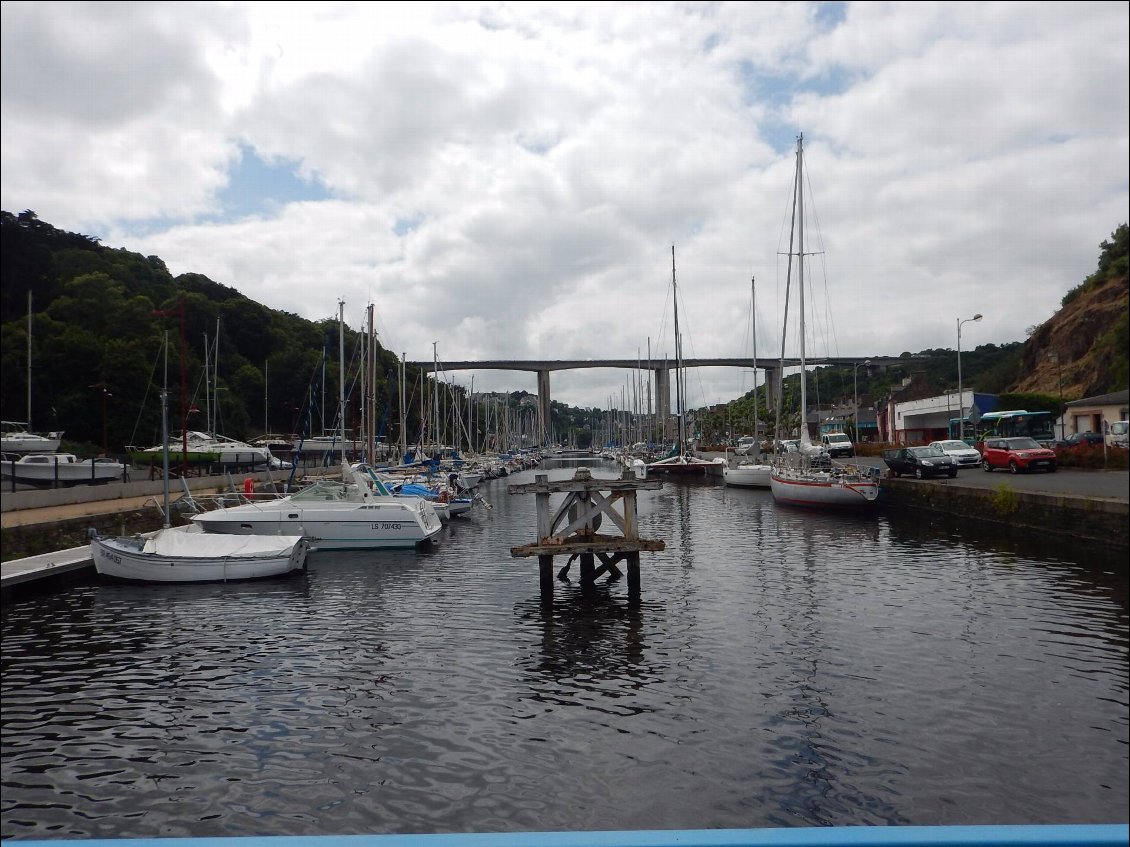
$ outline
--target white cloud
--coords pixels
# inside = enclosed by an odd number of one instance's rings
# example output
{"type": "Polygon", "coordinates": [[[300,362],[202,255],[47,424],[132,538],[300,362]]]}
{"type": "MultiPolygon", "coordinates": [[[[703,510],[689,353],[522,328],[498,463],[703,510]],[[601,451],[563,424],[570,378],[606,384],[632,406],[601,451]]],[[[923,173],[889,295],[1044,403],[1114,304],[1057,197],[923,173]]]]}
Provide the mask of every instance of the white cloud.
{"type": "MultiPolygon", "coordinates": [[[[684,347],[701,357],[749,354],[749,279],[758,278],[759,356],[774,353],[784,286],[779,263],[797,132],[803,131],[827,277],[828,354],[866,358],[955,345],[955,320],[978,311],[986,316],[962,343],[1010,343],[1053,314],[1063,295],[1095,268],[1098,244],[1128,217],[1128,11],[1119,3],[858,3],[842,7],[800,3],[581,4],[359,3],[5,3],[3,9],[0,202],[7,211],[33,210],[46,222],[165,260],[174,273],[199,272],[269,306],[316,319],[335,315],[340,298],[357,325],[367,302],[375,302],[383,344],[413,359],[473,359],[633,358],[650,343],[656,356],[673,355],[670,306],[671,246],[676,245],[684,347]],[[300,178],[319,181],[332,199],[290,203],[238,220],[224,219],[221,198],[244,144],[267,163],[293,163],[300,178]]],[[[633,378],[621,371],[555,373],[554,399],[601,407],[633,378]]],[[[692,402],[716,402],[749,388],[749,375],[713,370],[692,378],[692,402]]],[[[534,387],[532,375],[479,372],[475,387],[534,387]]]]}

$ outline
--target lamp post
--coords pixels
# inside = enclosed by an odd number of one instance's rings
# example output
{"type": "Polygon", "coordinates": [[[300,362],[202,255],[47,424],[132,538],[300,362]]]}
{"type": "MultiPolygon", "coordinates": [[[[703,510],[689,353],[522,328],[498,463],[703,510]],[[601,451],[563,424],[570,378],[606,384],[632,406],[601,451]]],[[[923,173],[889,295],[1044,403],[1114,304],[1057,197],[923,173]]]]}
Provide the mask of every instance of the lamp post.
{"type": "Polygon", "coordinates": [[[961,369],[961,328],[964,323],[980,321],[983,316],[979,313],[968,319],[957,319],[957,358],[959,390],[959,421],[960,437],[963,441],[965,437],[965,413],[961,369]]]}
{"type": "Polygon", "coordinates": [[[89,386],[89,388],[100,391],[101,395],[102,438],[103,454],[105,456],[109,455],[108,450],[107,404],[107,400],[112,396],[108,389],[108,385],[104,382],[100,382],[89,386]]]}
{"type": "Polygon", "coordinates": [[[853,366],[853,386],[854,400],[853,423],[855,431],[854,435],[854,439],[858,444],[859,440],[858,403],[857,372],[859,365],[861,364],[869,368],[871,363],[869,359],[861,363],[855,363],[853,366]]]}

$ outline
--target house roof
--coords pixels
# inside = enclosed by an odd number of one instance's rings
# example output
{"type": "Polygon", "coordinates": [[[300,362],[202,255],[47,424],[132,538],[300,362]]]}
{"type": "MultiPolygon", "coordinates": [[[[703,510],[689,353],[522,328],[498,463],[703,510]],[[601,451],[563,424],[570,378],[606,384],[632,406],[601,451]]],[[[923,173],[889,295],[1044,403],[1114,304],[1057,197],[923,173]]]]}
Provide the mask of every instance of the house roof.
{"type": "Polygon", "coordinates": [[[1130,399],[1130,389],[1108,394],[1085,398],[1069,402],[1065,404],[1068,407],[1106,405],[1119,405],[1126,404],[1130,399]]]}

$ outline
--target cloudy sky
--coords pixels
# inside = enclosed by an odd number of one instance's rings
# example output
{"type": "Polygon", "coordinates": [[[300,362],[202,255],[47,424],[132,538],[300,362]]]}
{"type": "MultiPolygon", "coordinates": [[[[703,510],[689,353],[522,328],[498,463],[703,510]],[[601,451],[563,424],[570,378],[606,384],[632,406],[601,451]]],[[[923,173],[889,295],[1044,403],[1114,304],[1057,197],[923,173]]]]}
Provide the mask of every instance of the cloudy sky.
{"type": "MultiPolygon", "coordinates": [[[[962,348],[1024,340],[1095,267],[1100,243],[1128,218],[1130,7],[1126,2],[670,3],[6,2],[2,2],[0,206],[121,248],[163,258],[172,273],[199,272],[265,305],[313,319],[337,316],[339,300],[355,329],[373,302],[381,344],[414,360],[673,358],[672,246],[675,258],[684,357],[751,356],[778,356],[785,289],[788,222],[798,134],[804,137],[810,231],[809,354],[866,358],[957,346],[957,321],[982,312],[983,321],[962,326],[962,348]]],[[[621,370],[555,372],[553,399],[602,408],[621,397],[632,377],[621,370]]],[[[701,369],[688,377],[689,406],[730,399],[752,386],[748,371],[701,369]]],[[[475,372],[474,387],[537,390],[533,374],[475,372]]],[[[471,371],[447,376],[470,386],[471,371]]]]}

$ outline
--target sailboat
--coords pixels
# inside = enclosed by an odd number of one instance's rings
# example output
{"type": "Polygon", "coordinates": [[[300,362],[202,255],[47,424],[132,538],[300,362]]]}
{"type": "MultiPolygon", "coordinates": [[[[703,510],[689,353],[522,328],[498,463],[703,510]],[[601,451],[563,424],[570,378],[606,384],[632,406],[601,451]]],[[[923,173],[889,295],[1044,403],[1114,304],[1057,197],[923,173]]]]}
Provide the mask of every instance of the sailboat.
{"type": "Polygon", "coordinates": [[[723,458],[709,460],[698,457],[690,450],[687,441],[685,406],[685,375],[683,366],[681,333],[679,328],[677,284],[675,270],[675,249],[673,244],[672,249],[672,287],[674,307],[674,332],[676,363],[675,372],[677,419],[678,427],[677,440],[670,452],[661,458],[646,464],[646,473],[655,472],[673,474],[704,474],[709,470],[715,471],[726,462],[723,458]]]}
{"type": "MultiPolygon", "coordinates": [[[[776,502],[791,505],[818,507],[864,507],[876,502],[879,492],[878,470],[873,468],[836,463],[820,446],[812,444],[808,428],[805,345],[805,243],[803,134],[797,142],[792,214],[792,232],[797,237],[795,253],[790,239],[790,272],[794,255],[797,259],[800,386],[800,419],[799,448],[797,452],[780,454],[775,457],[769,485],[776,502]]],[[[785,331],[782,335],[782,368],[784,364],[785,331]]],[[[786,304],[785,328],[788,324],[788,309],[786,304]]]]}
{"type": "MultiPolygon", "coordinates": [[[[293,494],[277,499],[218,508],[195,516],[191,519],[208,533],[243,535],[288,535],[296,533],[305,536],[312,550],[363,550],[413,547],[433,539],[443,527],[434,506],[424,498],[395,496],[376,484],[364,464],[350,465],[343,437],[339,442],[342,479],[323,478],[293,494]]],[[[341,372],[339,404],[339,431],[344,435],[345,409],[344,306],[342,302],[339,306],[341,372]]]]}
{"type": "Polygon", "coordinates": [[[30,453],[51,454],[58,450],[62,441],[63,431],[53,431],[45,435],[31,431],[32,386],[32,294],[29,290],[28,295],[27,333],[27,422],[11,421],[3,421],[0,437],[0,450],[4,453],[30,453]]]}
{"type": "Polygon", "coordinates": [[[728,462],[723,468],[723,480],[726,485],[744,487],[770,488],[770,481],[772,466],[761,460],[757,390],[757,374],[756,305],[755,280],[751,277],[751,312],[754,380],[753,390],[754,419],[752,456],[732,466],[728,462]]]}
{"type": "Polygon", "coordinates": [[[244,580],[279,576],[304,567],[309,545],[301,535],[276,535],[269,537],[251,537],[232,535],[207,535],[196,525],[174,527],[170,526],[169,479],[170,456],[167,417],[167,384],[161,395],[162,415],[164,526],[152,535],[102,537],[91,531],[91,556],[97,572],[102,575],[123,580],[176,583],[244,580]]]}

